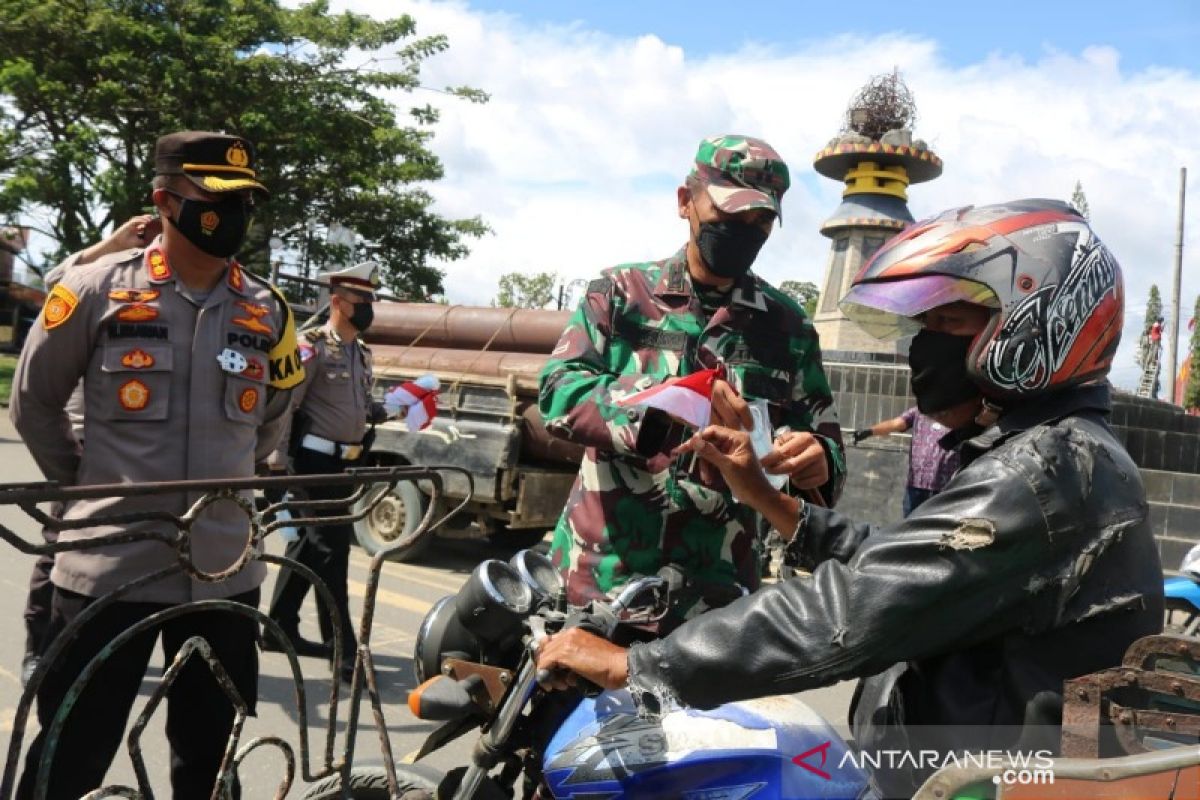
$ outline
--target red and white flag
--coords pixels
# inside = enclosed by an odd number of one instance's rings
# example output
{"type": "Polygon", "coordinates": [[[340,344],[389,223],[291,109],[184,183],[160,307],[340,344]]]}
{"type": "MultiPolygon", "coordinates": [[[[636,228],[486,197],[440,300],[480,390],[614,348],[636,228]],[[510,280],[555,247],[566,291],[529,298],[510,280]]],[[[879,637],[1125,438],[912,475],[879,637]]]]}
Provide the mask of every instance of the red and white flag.
{"type": "Polygon", "coordinates": [[[718,368],[702,370],[683,377],[671,378],[658,385],[618,400],[617,405],[655,408],[698,429],[709,425],[711,413],[711,396],[715,381],[723,376],[723,370],[718,368]]]}
{"type": "Polygon", "coordinates": [[[438,380],[433,375],[424,375],[414,381],[406,381],[388,391],[384,398],[384,406],[390,415],[395,416],[404,411],[404,417],[408,431],[417,432],[430,426],[437,413],[437,401],[439,386],[438,380]]]}

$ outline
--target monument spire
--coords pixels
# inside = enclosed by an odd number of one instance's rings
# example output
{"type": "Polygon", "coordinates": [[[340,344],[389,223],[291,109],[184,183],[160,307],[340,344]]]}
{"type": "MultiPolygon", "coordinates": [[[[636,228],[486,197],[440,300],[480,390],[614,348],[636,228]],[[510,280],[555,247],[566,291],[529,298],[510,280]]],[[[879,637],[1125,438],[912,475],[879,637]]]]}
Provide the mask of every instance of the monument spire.
{"type": "Polygon", "coordinates": [[[842,315],[837,305],[861,267],[885,241],[914,220],[907,206],[907,186],[931,180],[942,174],[942,162],[922,140],[912,138],[917,113],[913,97],[897,69],[872,78],[854,98],[847,109],[842,130],[814,159],[814,169],[824,177],[844,182],[843,202],[821,226],[821,233],[833,240],[814,320],[823,350],[853,353],[896,353],[896,343],[875,341],[842,315]]]}

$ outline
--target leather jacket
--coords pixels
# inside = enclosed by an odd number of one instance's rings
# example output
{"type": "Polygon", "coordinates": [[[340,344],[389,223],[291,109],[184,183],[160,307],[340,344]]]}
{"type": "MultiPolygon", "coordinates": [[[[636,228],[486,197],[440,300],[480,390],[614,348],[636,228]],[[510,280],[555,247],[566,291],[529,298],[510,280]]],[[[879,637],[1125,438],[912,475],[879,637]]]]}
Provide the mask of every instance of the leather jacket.
{"type": "MultiPolygon", "coordinates": [[[[1061,695],[1063,680],[1117,664],[1130,642],[1161,630],[1163,579],[1140,473],[1107,424],[1110,391],[1107,385],[1070,389],[1008,411],[988,436],[964,443],[964,466],[943,490],[898,524],[878,526],[857,523],[835,511],[809,506],[796,534],[800,557],[814,567],[812,574],[776,584],[689,622],[662,640],[634,646],[629,653],[630,688],[639,704],[651,711],[672,699],[702,709],[749,697],[798,692],[853,678],[879,677],[860,685],[854,727],[857,744],[894,740],[897,730],[924,729],[920,747],[989,749],[1013,744],[1013,734],[1026,720],[1031,700],[1061,695]],[[874,694],[876,707],[862,709],[862,699],[874,694]]],[[[1051,713],[1051,725],[1059,724],[1061,705],[1051,713]]]]}

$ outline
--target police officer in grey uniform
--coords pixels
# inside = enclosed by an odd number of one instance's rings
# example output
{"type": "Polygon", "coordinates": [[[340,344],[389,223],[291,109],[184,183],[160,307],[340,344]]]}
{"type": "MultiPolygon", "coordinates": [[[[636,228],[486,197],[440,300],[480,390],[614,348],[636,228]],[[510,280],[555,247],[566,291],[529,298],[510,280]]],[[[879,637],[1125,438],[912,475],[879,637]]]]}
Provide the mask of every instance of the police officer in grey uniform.
{"type": "MultiPolygon", "coordinates": [[[[374,292],[379,283],[377,264],[367,262],[322,276],[330,284],[330,311],[328,323],[301,334],[299,347],[307,378],[293,392],[291,433],[283,438],[281,448],[291,443],[293,470],[299,475],[335,473],[362,464],[370,443],[364,441],[370,425],[388,418],[382,404],[372,401],[373,374],[370,351],[358,337],[372,324],[374,292]]],[[[348,610],[347,579],[352,523],[307,526],[299,537],[288,544],[284,555],[312,569],[331,588],[344,637],[341,679],[349,682],[353,672],[355,629],[348,610]]],[[[332,654],[333,630],[330,611],[318,596],[318,616],[322,642],[310,642],[299,635],[299,612],[310,583],[300,575],[284,568],[276,581],[269,615],[283,630],[299,654],[330,658],[332,654]]],[[[311,487],[306,488],[310,500],[342,500],[354,491],[352,487],[311,487]]],[[[347,504],[313,510],[320,516],[348,515],[347,504]]],[[[266,635],[262,647],[275,651],[282,649],[281,643],[266,635]]],[[[277,465],[284,456],[278,452],[273,460],[277,465]]]]}
{"type": "MultiPolygon", "coordinates": [[[[239,136],[186,131],[161,137],[156,144],[153,201],[165,222],[162,235],[146,247],[119,252],[66,272],[51,292],[18,362],[10,414],[45,477],[69,485],[250,477],[273,450],[286,418],[290,391],[303,377],[290,309],[278,291],[246,272],[231,258],[243,241],[255,197],[267,194],[256,178],[253,147],[239,136]],[[84,449],[71,434],[65,404],[81,379],[84,387],[84,449]]],[[[99,786],[118,747],[130,709],[160,632],[168,664],[187,638],[202,636],[252,711],[257,692],[257,625],[245,617],[209,611],[178,616],[111,653],[75,703],[59,738],[47,797],[78,797],[99,786]]],[[[38,716],[45,732],[73,682],[92,658],[122,632],[156,612],[191,601],[222,598],[256,607],[266,566],[255,560],[228,579],[212,583],[182,571],[131,590],[87,623],[48,672],[38,691],[38,716]]],[[[174,798],[209,798],[232,726],[235,710],[202,661],[193,659],[183,668],[168,693],[166,729],[171,748],[171,778],[174,798]]],[[[179,553],[157,540],[58,552],[51,575],[54,586],[49,636],[53,638],[98,599],[148,574],[178,564],[179,553]]],[[[208,506],[190,528],[190,559],[195,568],[211,574],[235,565],[247,546],[250,528],[244,513],[230,502],[208,506]]],[[[79,500],[66,506],[66,520],[87,520],[93,516],[156,511],[182,515],[199,497],[180,492],[132,498],[79,500]]],[[[63,530],[59,542],[81,541],[120,531],[173,531],[173,526],[150,521],[63,530]]],[[[17,796],[31,796],[45,739],[40,732],[29,749],[17,796]]]]}

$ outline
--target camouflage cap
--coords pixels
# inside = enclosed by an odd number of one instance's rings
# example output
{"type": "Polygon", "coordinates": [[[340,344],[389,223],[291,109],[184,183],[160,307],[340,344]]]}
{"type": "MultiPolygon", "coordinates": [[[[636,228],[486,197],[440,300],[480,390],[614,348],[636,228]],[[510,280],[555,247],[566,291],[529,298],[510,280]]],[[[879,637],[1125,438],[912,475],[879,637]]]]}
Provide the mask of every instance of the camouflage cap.
{"type": "Polygon", "coordinates": [[[700,143],[690,175],[702,181],[715,205],[726,213],[735,213],[756,208],[773,210],[781,219],[781,198],[790,185],[789,169],[779,154],[763,140],[742,135],[720,135],[706,138],[700,143]]]}

